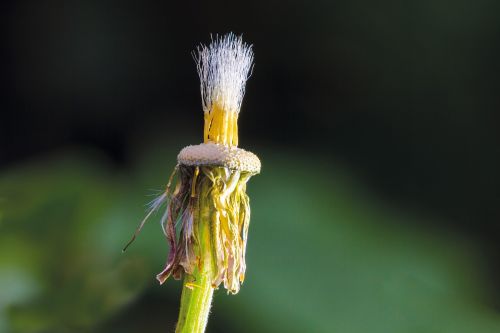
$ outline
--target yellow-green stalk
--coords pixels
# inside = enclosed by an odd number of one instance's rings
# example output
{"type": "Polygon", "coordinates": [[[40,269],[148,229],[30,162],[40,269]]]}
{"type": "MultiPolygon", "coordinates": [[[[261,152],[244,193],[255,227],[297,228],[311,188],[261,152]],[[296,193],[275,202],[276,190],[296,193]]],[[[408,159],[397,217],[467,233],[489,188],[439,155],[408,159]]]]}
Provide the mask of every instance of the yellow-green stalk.
{"type": "Polygon", "coordinates": [[[250,215],[249,199],[246,193],[246,184],[250,177],[260,172],[261,164],[257,156],[238,147],[238,129],[237,122],[246,83],[252,69],[253,57],[252,47],[244,43],[240,37],[230,34],[215,38],[208,46],[200,46],[194,56],[201,82],[201,92],[204,115],[204,142],[198,145],[189,146],[182,149],[177,158],[177,165],[170,178],[165,192],[152,202],[146,219],[164,203],[169,202],[162,218],[162,226],[170,245],[170,249],[165,269],[156,276],[160,283],[164,283],[171,275],[176,279],[184,278],[179,317],[176,332],[196,333],[205,331],[214,290],[222,284],[229,294],[237,294],[245,277],[245,255],[250,215]],[[175,188],[170,189],[175,174],[177,178],[175,188]]]}

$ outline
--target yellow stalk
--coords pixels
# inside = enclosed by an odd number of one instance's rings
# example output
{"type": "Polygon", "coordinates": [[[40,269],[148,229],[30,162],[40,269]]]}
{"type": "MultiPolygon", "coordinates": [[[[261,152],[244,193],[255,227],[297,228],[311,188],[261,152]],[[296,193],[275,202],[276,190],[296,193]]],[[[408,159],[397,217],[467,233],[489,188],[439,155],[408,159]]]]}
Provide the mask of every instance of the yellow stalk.
{"type": "Polygon", "coordinates": [[[220,103],[214,103],[210,111],[204,113],[204,143],[208,143],[210,142],[220,144],[227,146],[237,146],[238,142],[237,124],[238,114],[234,111],[224,109],[220,103]]]}

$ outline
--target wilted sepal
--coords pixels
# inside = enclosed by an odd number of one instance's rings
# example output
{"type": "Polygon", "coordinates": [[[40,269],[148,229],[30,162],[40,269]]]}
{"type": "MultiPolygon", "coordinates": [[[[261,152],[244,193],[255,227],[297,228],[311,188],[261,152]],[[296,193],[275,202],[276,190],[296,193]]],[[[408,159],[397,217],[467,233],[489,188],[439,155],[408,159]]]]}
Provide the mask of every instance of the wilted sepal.
{"type": "Polygon", "coordinates": [[[179,167],[178,170],[179,175],[175,190],[172,194],[169,203],[161,221],[162,226],[170,246],[167,262],[165,268],[157,275],[157,279],[162,285],[172,273],[175,279],[181,279],[183,273],[183,267],[186,268],[191,272],[193,268],[189,259],[194,257],[193,248],[193,244],[196,243],[194,226],[195,220],[193,216],[196,213],[195,208],[196,199],[190,195],[193,174],[184,168],[179,167]],[[176,228],[181,222],[181,239],[177,240],[176,228]],[[190,246],[180,246],[182,239],[184,239],[184,245],[190,246]],[[189,264],[185,261],[188,260],[189,264]]]}
{"type": "Polygon", "coordinates": [[[223,283],[228,292],[235,294],[239,291],[240,285],[244,280],[246,267],[245,260],[245,253],[250,215],[249,199],[246,193],[246,183],[253,174],[223,167],[200,167],[199,176],[195,176],[196,167],[180,165],[179,170],[180,176],[176,189],[173,194],[165,216],[166,224],[166,232],[171,248],[165,269],[157,277],[161,284],[172,274],[177,280],[185,273],[189,275],[198,275],[194,272],[210,272],[210,278],[214,289],[223,283]],[[179,238],[175,237],[176,225],[180,226],[179,238]],[[209,234],[204,235],[202,229],[208,225],[209,234]],[[210,260],[203,259],[208,255],[210,260]],[[206,264],[213,267],[204,267],[206,264]]]}

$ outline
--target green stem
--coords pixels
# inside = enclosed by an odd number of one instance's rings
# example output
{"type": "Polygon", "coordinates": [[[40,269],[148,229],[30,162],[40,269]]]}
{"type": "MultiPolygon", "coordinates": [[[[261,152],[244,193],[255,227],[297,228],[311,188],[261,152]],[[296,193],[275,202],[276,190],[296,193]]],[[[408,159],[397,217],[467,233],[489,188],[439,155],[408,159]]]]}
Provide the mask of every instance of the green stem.
{"type": "Polygon", "coordinates": [[[210,228],[211,214],[210,204],[208,199],[209,195],[209,191],[207,179],[203,179],[197,187],[198,206],[195,212],[194,221],[195,228],[198,228],[199,243],[198,250],[200,261],[198,266],[192,274],[186,274],[183,284],[179,317],[176,329],[176,333],[203,333],[206,327],[214,290],[212,286],[212,271],[213,261],[212,257],[210,228]]]}
{"type": "Polygon", "coordinates": [[[214,289],[211,285],[211,282],[206,275],[195,282],[198,285],[190,288],[185,285],[191,281],[191,277],[186,276],[181,298],[181,306],[179,316],[179,320],[177,324],[176,333],[203,333],[207,324],[214,289]]]}

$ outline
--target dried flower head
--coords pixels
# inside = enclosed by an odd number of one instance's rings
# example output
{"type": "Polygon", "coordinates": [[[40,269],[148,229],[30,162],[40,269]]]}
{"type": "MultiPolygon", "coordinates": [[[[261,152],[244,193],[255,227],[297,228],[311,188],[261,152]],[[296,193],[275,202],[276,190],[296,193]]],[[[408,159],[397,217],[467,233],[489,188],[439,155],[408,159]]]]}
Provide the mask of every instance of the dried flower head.
{"type": "Polygon", "coordinates": [[[167,202],[167,208],[161,220],[162,226],[170,245],[170,250],[165,268],[156,276],[160,283],[164,283],[171,274],[176,280],[185,277],[185,287],[190,289],[203,288],[202,284],[207,282],[212,290],[222,283],[229,293],[237,294],[244,279],[246,269],[245,256],[250,218],[250,210],[249,199],[246,193],[246,184],[250,177],[260,172],[261,165],[257,155],[237,147],[238,141],[237,120],[245,90],[245,84],[252,70],[253,54],[251,47],[243,42],[241,38],[231,33],[221,37],[216,37],[209,46],[200,45],[194,55],[201,83],[201,95],[205,121],[204,128],[204,143],[183,148],[176,159],[178,163],[168,182],[165,192],[152,202],[145,220],[163,204],[167,202]],[[171,185],[176,175],[177,180],[171,192],[171,185]]]}

